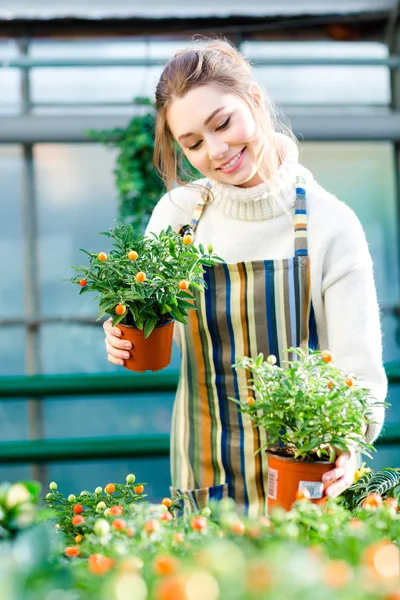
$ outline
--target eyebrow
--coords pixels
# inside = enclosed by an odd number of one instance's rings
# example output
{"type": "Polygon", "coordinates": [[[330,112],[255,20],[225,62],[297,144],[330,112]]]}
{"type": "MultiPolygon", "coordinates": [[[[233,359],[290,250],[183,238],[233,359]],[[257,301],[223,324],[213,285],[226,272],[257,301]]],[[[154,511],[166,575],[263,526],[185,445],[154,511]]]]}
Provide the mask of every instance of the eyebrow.
{"type": "MultiPolygon", "coordinates": [[[[217,113],[225,109],[225,107],[220,107],[213,111],[205,121],[204,124],[206,127],[209,123],[217,113]]],[[[182,141],[181,140],[190,136],[195,135],[191,132],[189,133],[184,134],[180,136],[179,135],[178,141],[182,141]]]]}

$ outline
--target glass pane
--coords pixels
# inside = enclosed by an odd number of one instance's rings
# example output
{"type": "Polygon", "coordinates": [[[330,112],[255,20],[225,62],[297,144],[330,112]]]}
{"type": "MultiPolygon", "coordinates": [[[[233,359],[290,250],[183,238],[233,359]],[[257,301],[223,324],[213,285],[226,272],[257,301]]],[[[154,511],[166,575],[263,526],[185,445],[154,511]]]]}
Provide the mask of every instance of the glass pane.
{"type": "MultiPolygon", "coordinates": [[[[335,105],[388,105],[390,100],[390,76],[388,67],[302,66],[291,66],[264,67],[255,65],[255,76],[264,87],[273,102],[280,105],[335,105]]],[[[265,57],[272,58],[326,58],[386,58],[389,52],[384,44],[372,43],[315,42],[244,42],[241,47],[243,53],[250,59],[265,57]]]]}
{"type": "Polygon", "coordinates": [[[79,438],[103,436],[131,436],[142,434],[170,433],[171,414],[174,394],[166,392],[148,393],[141,392],[136,394],[127,394],[71,397],[67,399],[50,397],[46,400],[45,409],[46,437],[51,438],[79,438]]]}
{"type": "MultiPolygon", "coordinates": [[[[20,111],[20,73],[18,69],[8,68],[6,66],[0,69],[0,88],[1,92],[0,97],[0,114],[14,114],[20,111]]],[[[6,61],[18,57],[19,52],[16,44],[14,40],[0,40],[0,61],[6,61]]]]}
{"type": "MultiPolygon", "coordinates": [[[[90,325],[69,323],[52,323],[41,326],[40,339],[41,363],[45,374],[111,372],[126,373],[123,368],[108,362],[104,342],[104,334],[101,324],[90,325]]],[[[78,297],[78,301],[84,298],[89,299],[86,315],[91,315],[95,319],[97,308],[97,303],[88,293],[78,297]]],[[[171,363],[168,369],[178,369],[180,360],[179,350],[174,343],[171,363]]],[[[47,301],[51,302],[51,295],[47,301]]],[[[71,317],[75,315],[71,310],[71,317]]],[[[77,315],[82,314],[75,310],[77,315]]]]}
{"type": "Polygon", "coordinates": [[[0,376],[5,375],[21,375],[25,374],[25,328],[22,326],[9,326],[3,325],[0,329],[0,376]]]}
{"type": "Polygon", "coordinates": [[[17,441],[26,440],[29,438],[28,429],[28,421],[27,400],[11,400],[0,399],[0,420],[1,436],[0,447],[2,442],[9,441],[17,441]]]}
{"type": "Polygon", "coordinates": [[[109,250],[110,244],[106,236],[100,236],[99,232],[108,230],[112,226],[117,215],[117,203],[113,172],[116,153],[98,144],[78,144],[74,145],[60,144],[38,144],[34,150],[38,213],[40,268],[41,314],[47,316],[97,316],[97,311],[92,294],[78,295],[79,290],[70,283],[60,280],[74,275],[71,265],[87,264],[85,256],[78,248],[92,251],[109,250]]]}
{"type": "Polygon", "coordinates": [[[23,159],[20,147],[12,145],[0,145],[0,174],[1,188],[0,203],[2,218],[0,222],[0,255],[8,259],[0,261],[1,292],[0,297],[0,319],[23,318],[24,310],[24,244],[22,214],[23,172],[23,159]]]}
{"type": "MultiPolygon", "coordinates": [[[[34,103],[67,103],[71,102],[84,103],[108,103],[131,102],[135,96],[154,97],[155,88],[162,70],[162,65],[149,67],[98,67],[94,68],[78,67],[31,69],[32,99],[34,103]]],[[[187,45],[186,41],[172,41],[168,42],[146,41],[130,42],[126,41],[112,42],[108,41],[92,42],[58,42],[39,41],[31,43],[30,54],[33,58],[54,58],[67,60],[73,58],[137,58],[168,59],[179,49],[187,45]]],[[[77,110],[70,107],[61,109],[70,114],[74,112],[96,114],[106,114],[103,109],[98,110],[91,108],[81,107],[77,110]]],[[[40,114],[47,111],[55,113],[57,108],[45,107],[35,107],[35,113],[40,114]]],[[[108,108],[107,113],[115,113],[116,108],[108,108]]],[[[129,113],[129,107],[118,110],[129,113]]]]}

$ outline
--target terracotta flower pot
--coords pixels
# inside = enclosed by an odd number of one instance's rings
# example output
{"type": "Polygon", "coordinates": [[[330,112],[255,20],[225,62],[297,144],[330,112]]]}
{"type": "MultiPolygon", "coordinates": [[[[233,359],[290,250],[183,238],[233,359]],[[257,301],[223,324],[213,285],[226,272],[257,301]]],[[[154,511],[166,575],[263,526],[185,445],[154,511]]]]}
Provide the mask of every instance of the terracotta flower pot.
{"type": "Polygon", "coordinates": [[[171,360],[173,335],[174,323],[174,319],[164,324],[156,327],[152,332],[148,338],[144,338],[144,331],[132,326],[122,325],[120,322],[117,326],[122,331],[121,338],[131,341],[132,345],[130,352],[130,358],[125,360],[125,367],[132,371],[139,372],[143,372],[147,370],[156,371],[163,369],[168,366],[171,360]]]}
{"type": "Polygon", "coordinates": [[[322,482],[322,475],[335,467],[335,463],[327,462],[323,461],[319,462],[307,462],[281,456],[268,452],[268,509],[270,510],[277,505],[289,511],[296,498],[296,492],[300,489],[307,489],[310,493],[312,501],[316,503],[322,503],[324,497],[324,485],[322,482]]]}

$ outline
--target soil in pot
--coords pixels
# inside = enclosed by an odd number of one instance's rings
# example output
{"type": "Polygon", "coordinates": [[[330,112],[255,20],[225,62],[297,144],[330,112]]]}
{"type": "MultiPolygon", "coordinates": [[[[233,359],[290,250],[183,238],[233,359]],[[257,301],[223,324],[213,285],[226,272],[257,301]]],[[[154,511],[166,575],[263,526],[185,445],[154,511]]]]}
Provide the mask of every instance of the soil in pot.
{"type": "Polygon", "coordinates": [[[122,325],[120,322],[117,326],[121,331],[121,339],[125,339],[131,341],[132,345],[130,352],[130,358],[125,360],[125,367],[130,370],[136,372],[143,372],[147,370],[158,371],[167,367],[171,361],[174,324],[175,320],[171,320],[166,323],[157,326],[152,332],[148,338],[144,338],[144,332],[132,326],[122,325]]]}
{"type": "Polygon", "coordinates": [[[324,485],[322,481],[322,475],[335,467],[335,463],[323,461],[308,462],[295,459],[291,457],[277,455],[268,451],[268,509],[269,511],[277,505],[289,511],[296,498],[296,492],[300,489],[308,489],[312,502],[321,503],[324,498],[324,485]]]}

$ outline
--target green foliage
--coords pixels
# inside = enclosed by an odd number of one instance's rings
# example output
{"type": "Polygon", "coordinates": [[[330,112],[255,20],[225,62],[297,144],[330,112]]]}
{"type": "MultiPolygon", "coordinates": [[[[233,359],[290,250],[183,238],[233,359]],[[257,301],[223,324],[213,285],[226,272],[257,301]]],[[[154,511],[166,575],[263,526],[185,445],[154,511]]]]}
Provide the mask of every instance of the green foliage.
{"type": "Polygon", "coordinates": [[[391,507],[383,504],[375,510],[349,510],[331,497],[323,507],[304,500],[296,502],[288,512],[276,507],[268,517],[240,516],[231,497],[211,504],[203,514],[186,514],[178,518],[174,514],[174,504],[168,509],[162,504],[148,504],[143,493],[137,494],[134,488],[140,484],[115,484],[115,490],[107,494],[101,488],[66,497],[54,485],[46,496],[46,502],[50,508],[48,521],[19,533],[14,540],[0,541],[0,597],[9,600],[34,600],[61,597],[83,600],[222,600],[277,600],[283,598],[297,598],[305,600],[386,600],[397,598],[400,526],[399,514],[391,507]],[[74,526],[72,522],[79,502],[84,523],[74,526]],[[193,525],[201,517],[201,529],[193,525]],[[110,512],[118,507],[122,515],[110,512]]]}
{"type": "Polygon", "coordinates": [[[13,484],[5,482],[0,485],[0,540],[14,537],[19,532],[29,527],[40,518],[42,514],[37,505],[39,501],[39,494],[42,486],[37,482],[29,481],[21,481],[13,484]]]}
{"type": "Polygon", "coordinates": [[[349,488],[342,494],[341,498],[342,504],[351,510],[362,505],[369,494],[375,493],[379,494],[382,498],[387,498],[391,497],[396,499],[400,505],[400,469],[392,468],[383,468],[374,473],[370,468],[349,488]]]}
{"type": "Polygon", "coordinates": [[[182,323],[186,321],[188,310],[194,309],[192,290],[203,291],[206,284],[202,276],[203,267],[216,264],[222,260],[209,250],[207,254],[201,244],[198,249],[194,244],[185,244],[181,236],[169,228],[158,235],[152,234],[148,237],[137,236],[132,225],[117,224],[108,232],[101,233],[112,240],[112,249],[106,260],[99,260],[99,253],[92,253],[82,250],[88,257],[90,266],[72,267],[79,274],[69,280],[76,284],[83,280],[87,283],[80,288],[80,293],[97,292],[100,308],[98,319],[109,313],[113,318],[113,326],[119,323],[134,326],[144,332],[147,338],[156,326],[175,319],[182,323]],[[146,274],[146,280],[142,282],[136,280],[136,276],[140,271],[146,274]],[[116,305],[124,306],[126,311],[121,315],[116,314],[116,305]],[[190,287],[186,290],[181,290],[178,283],[184,280],[190,287]],[[133,251],[138,255],[136,260],[130,259],[128,255],[133,251]]]}
{"type": "Polygon", "coordinates": [[[265,429],[268,433],[269,440],[267,445],[275,445],[280,439],[284,445],[293,449],[294,457],[304,460],[312,460],[317,458],[334,461],[337,451],[354,450],[368,455],[373,446],[365,442],[364,431],[365,424],[373,422],[369,407],[379,405],[371,400],[369,390],[358,386],[354,378],[349,381],[346,373],[331,362],[325,362],[321,352],[296,348],[291,348],[286,352],[292,352],[298,360],[286,361],[284,367],[277,366],[271,358],[265,359],[261,353],[255,360],[247,357],[238,360],[234,368],[246,368],[251,374],[249,389],[254,392],[255,400],[254,404],[241,403],[235,399],[231,399],[238,403],[242,412],[249,415],[254,424],[265,429]]]}
{"type": "MultiPolygon", "coordinates": [[[[86,134],[92,139],[117,150],[117,154],[114,174],[119,200],[119,219],[124,222],[132,224],[134,231],[138,234],[142,234],[153,210],[165,189],[164,185],[153,164],[155,117],[154,103],[148,98],[138,97],[134,99],[135,105],[144,107],[144,114],[136,115],[130,120],[125,128],[117,128],[99,131],[93,130],[86,130],[86,134]]],[[[188,162],[179,145],[177,145],[178,163],[178,177],[184,176],[185,180],[197,179],[200,175],[188,162]]]]}
{"type": "Polygon", "coordinates": [[[100,131],[86,130],[87,135],[92,139],[117,150],[117,157],[114,171],[115,181],[119,197],[119,216],[121,220],[131,223],[136,234],[143,233],[149,218],[164,189],[163,183],[153,167],[154,137],[154,129],[155,121],[153,104],[147,98],[135,98],[135,104],[141,105],[147,109],[144,114],[136,116],[130,120],[125,129],[121,128],[100,131]]]}

